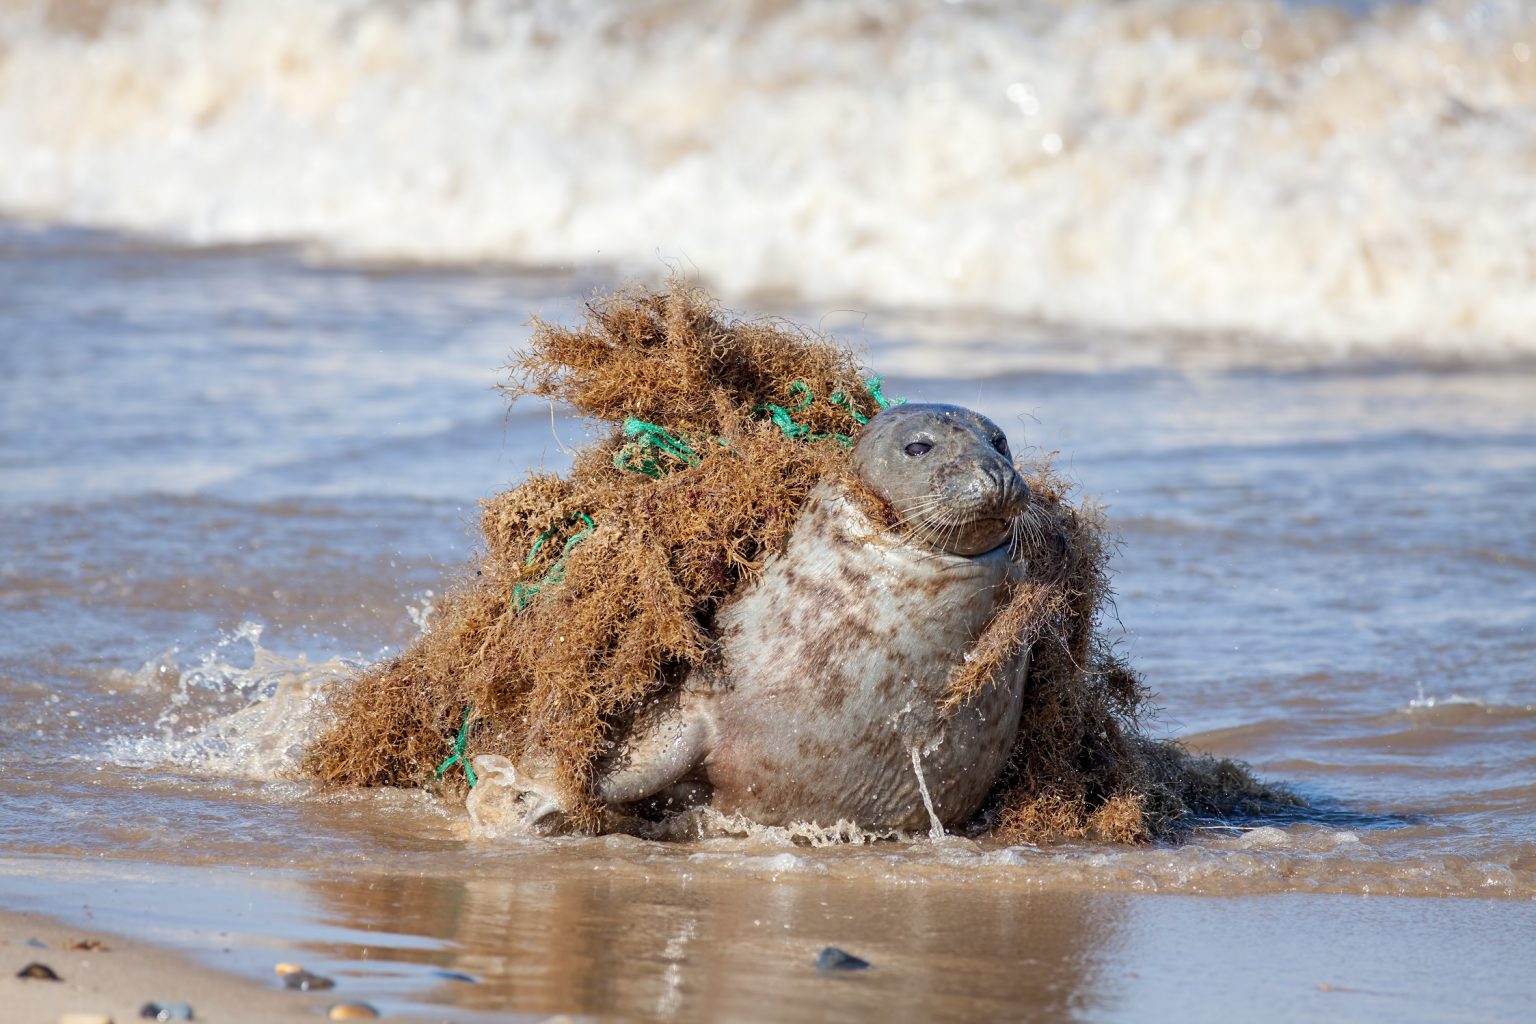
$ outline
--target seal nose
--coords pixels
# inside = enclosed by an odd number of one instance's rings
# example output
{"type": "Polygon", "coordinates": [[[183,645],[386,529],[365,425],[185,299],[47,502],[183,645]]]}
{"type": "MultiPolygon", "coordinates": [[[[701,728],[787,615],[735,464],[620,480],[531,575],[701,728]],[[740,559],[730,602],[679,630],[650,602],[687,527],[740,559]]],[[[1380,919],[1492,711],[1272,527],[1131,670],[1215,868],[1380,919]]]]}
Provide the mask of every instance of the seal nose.
{"type": "Polygon", "coordinates": [[[1011,518],[1021,513],[1029,503],[1031,495],[1030,489],[1017,471],[1011,465],[1006,480],[1005,510],[1007,515],[1011,518]]]}
{"type": "Polygon", "coordinates": [[[977,496],[991,499],[988,503],[1004,518],[1011,518],[1021,512],[1029,500],[1029,489],[1013,466],[999,459],[978,467],[975,475],[977,496]]]}

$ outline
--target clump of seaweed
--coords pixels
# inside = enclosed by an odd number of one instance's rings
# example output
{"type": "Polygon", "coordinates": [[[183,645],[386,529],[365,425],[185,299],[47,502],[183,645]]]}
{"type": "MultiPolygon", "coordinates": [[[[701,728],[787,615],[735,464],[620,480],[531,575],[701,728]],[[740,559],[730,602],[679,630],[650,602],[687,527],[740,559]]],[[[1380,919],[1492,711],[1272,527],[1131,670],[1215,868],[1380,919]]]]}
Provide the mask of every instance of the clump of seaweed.
{"type": "Polygon", "coordinates": [[[1113,534],[1105,517],[1091,502],[1070,503],[1066,485],[1045,463],[1025,470],[1033,500],[1015,527],[1016,541],[1029,569],[952,675],[946,705],[955,706],[987,684],[1003,663],[1025,644],[1033,647],[1019,732],[1012,756],[979,825],[1005,839],[1030,842],[1086,838],[1127,843],[1165,837],[1190,818],[1230,818],[1299,802],[1286,790],[1260,783],[1244,765],[1230,760],[1190,754],[1175,742],[1150,739],[1139,728],[1152,696],[1143,679],[1106,640],[1103,618],[1112,598],[1109,570],[1113,534]]]}
{"type": "MultiPolygon", "coordinates": [[[[304,771],[335,785],[460,786],[438,769],[450,756],[489,753],[550,763],[575,827],[600,831],[609,820],[592,794],[593,768],[642,703],[676,683],[710,651],[713,613],[781,548],[815,483],[835,476],[857,493],[848,443],[885,402],[867,371],[848,349],[781,321],[730,319],[699,289],[674,280],[665,291],[631,290],[591,300],[580,328],[535,322],[530,347],[513,362],[510,394],[555,400],[614,428],[578,453],[568,476],[541,473],[482,503],[483,552],[476,571],[450,592],[428,632],[401,655],[363,671],[331,694],[331,727],[306,751],[304,771]]],[[[1016,533],[1016,552],[1031,568],[949,680],[952,704],[988,683],[995,669],[1026,643],[1035,645],[1028,694],[1015,752],[984,821],[1010,839],[1091,836],[1126,841],[1162,836],[1189,813],[1218,814],[1243,802],[1283,799],[1231,763],[1195,758],[1141,736],[1136,722],[1148,696],[1139,678],[1100,641],[1100,614],[1107,598],[1108,525],[1090,506],[1073,504],[1047,464],[1029,471],[1034,498],[1016,533]]],[[[891,519],[872,495],[862,494],[872,511],[891,519]]]]}

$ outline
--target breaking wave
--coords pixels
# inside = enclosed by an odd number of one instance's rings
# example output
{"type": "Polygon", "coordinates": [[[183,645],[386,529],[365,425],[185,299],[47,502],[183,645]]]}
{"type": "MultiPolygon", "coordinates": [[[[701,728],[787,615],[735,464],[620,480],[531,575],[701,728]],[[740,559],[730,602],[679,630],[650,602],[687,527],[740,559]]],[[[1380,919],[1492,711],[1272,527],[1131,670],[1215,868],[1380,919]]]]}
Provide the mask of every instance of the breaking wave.
{"type": "Polygon", "coordinates": [[[330,258],[609,266],[654,278],[675,260],[726,293],[915,308],[983,310],[1093,328],[1255,337],[1275,346],[1478,358],[1536,353],[1536,7],[1512,0],[1379,7],[1365,14],[1240,0],[1088,0],[1073,4],[737,2],[706,7],[678,3],[311,0],[164,1],[0,9],[0,207],[14,216],[132,230],[199,244],[307,240],[330,258]]]}

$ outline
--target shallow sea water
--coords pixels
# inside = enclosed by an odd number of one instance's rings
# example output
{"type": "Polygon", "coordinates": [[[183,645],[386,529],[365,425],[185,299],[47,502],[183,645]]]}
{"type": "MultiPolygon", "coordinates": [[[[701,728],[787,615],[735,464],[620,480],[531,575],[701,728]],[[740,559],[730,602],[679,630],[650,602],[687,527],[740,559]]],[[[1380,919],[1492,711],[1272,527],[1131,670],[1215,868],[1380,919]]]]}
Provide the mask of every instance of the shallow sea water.
{"type": "Polygon", "coordinates": [[[461,807],[418,793],[319,794],[282,774],[312,717],[301,696],[341,671],[406,644],[474,546],[476,502],[584,439],[583,426],[540,406],[507,408],[493,387],[530,314],[569,320],[601,276],[314,264],[283,248],[176,249],[91,231],[10,226],[0,231],[0,369],[7,384],[0,422],[0,690],[0,907],[35,909],[165,944],[256,977],[297,958],[392,1012],[469,1021],[507,1014],[683,1019],[1232,1019],[1517,1020],[1536,1013],[1527,955],[1536,938],[1536,370],[1531,365],[1271,359],[1240,346],[1054,331],[997,317],[776,308],[864,348],[894,394],[979,407],[1035,453],[1047,453],[1106,505],[1123,538],[1116,588],[1124,647],[1161,696],[1154,728],[1293,784],[1316,808],[1292,821],[1209,823],[1181,845],[1016,847],[957,839],[811,848],[766,835],[661,845],[628,838],[474,840],[461,807]],[[829,943],[875,962],[867,974],[818,976],[811,961],[829,943]]]}

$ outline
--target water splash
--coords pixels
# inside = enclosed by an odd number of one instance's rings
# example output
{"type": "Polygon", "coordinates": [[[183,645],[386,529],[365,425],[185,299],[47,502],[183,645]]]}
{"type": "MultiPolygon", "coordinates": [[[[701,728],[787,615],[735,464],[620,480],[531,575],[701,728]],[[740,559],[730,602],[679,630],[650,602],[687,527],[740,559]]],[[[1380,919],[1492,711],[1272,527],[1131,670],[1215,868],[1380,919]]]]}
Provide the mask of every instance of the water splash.
{"type": "Polygon", "coordinates": [[[1467,707],[1485,707],[1484,702],[1478,699],[1465,697],[1454,692],[1445,698],[1426,694],[1423,683],[1419,682],[1417,686],[1417,696],[1409,700],[1406,709],[1410,711],[1448,706],[1467,707]]]}
{"type": "Polygon", "coordinates": [[[914,771],[923,803],[930,820],[930,826],[929,837],[935,841],[942,840],[946,834],[945,830],[937,814],[927,786],[921,763],[921,751],[919,745],[912,745],[909,750],[914,771]]]}
{"type": "Polygon", "coordinates": [[[302,655],[288,658],[260,645],[263,628],[260,623],[246,622],[223,636],[188,669],[179,669],[172,658],[174,650],[152,659],[131,678],[173,683],[164,707],[154,722],[151,736],[116,736],[107,742],[106,758],[116,764],[133,767],[173,766],[202,772],[267,780],[278,779],[296,770],[301,753],[326,725],[322,697],[328,685],[357,671],[356,663],[337,657],[315,664],[302,655]],[[249,643],[251,661],[247,667],[231,663],[231,648],[249,643]]]}
{"type": "Polygon", "coordinates": [[[436,610],[434,590],[428,589],[419,594],[417,603],[407,604],[406,609],[407,614],[412,622],[417,628],[420,636],[425,636],[429,629],[431,617],[436,610]]]}

